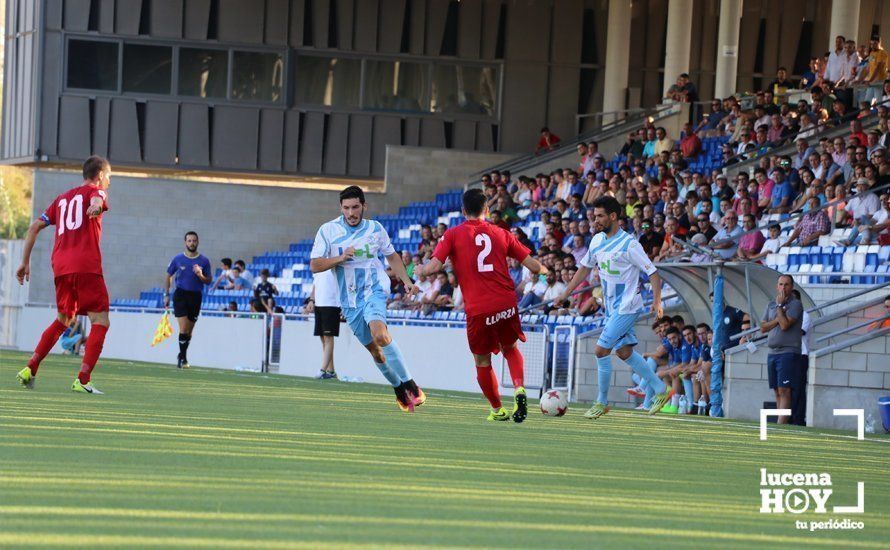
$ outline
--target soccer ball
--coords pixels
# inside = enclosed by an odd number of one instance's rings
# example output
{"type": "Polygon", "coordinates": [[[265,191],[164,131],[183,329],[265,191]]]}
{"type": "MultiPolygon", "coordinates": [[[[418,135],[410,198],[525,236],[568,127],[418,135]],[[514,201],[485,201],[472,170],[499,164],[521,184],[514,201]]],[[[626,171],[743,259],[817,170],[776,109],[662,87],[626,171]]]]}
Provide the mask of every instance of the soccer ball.
{"type": "Polygon", "coordinates": [[[540,407],[543,414],[550,416],[563,416],[568,409],[568,402],[565,393],[555,390],[549,390],[540,398],[540,407]]]}

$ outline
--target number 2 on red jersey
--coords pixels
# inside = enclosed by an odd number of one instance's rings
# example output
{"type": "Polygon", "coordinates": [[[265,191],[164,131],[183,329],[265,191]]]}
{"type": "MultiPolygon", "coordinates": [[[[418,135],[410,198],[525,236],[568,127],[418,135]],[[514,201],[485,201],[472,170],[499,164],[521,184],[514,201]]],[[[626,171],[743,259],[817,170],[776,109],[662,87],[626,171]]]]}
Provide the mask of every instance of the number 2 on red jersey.
{"type": "Polygon", "coordinates": [[[485,263],[485,260],[491,252],[492,248],[492,244],[490,236],[484,233],[478,233],[475,237],[475,244],[482,247],[482,249],[477,256],[477,270],[480,272],[490,272],[494,270],[494,265],[485,263]]]}

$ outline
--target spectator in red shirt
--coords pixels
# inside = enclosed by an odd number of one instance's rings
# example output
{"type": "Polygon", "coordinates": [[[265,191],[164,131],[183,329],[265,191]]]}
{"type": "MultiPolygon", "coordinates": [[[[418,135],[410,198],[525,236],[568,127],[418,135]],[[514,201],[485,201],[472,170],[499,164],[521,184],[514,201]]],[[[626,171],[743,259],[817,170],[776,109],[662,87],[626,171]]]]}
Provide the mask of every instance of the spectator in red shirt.
{"type": "Polygon", "coordinates": [[[541,130],[541,136],[537,144],[536,153],[539,153],[543,151],[549,151],[556,148],[561,140],[556,134],[551,133],[548,127],[543,127],[541,130]]]}
{"type": "Polygon", "coordinates": [[[697,157],[701,152],[702,145],[701,141],[693,130],[692,124],[687,122],[684,126],[683,136],[680,142],[680,148],[683,158],[691,159],[697,157]]]}
{"type": "Polygon", "coordinates": [[[859,146],[865,146],[868,142],[867,136],[863,131],[861,120],[855,119],[850,122],[850,129],[851,131],[850,138],[857,138],[859,146]]]}

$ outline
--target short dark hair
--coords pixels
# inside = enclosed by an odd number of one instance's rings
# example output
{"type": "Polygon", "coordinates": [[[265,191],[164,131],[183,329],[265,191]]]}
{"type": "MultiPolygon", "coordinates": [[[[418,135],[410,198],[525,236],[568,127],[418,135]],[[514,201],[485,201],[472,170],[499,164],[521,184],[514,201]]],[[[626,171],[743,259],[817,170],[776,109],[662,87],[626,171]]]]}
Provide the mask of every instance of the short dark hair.
{"type": "Polygon", "coordinates": [[[683,327],[683,331],[689,330],[693,332],[693,334],[696,330],[696,327],[692,325],[686,325],[683,327]]]}
{"type": "Polygon", "coordinates": [[[676,334],[680,335],[680,331],[675,327],[674,326],[670,326],[665,332],[665,336],[667,336],[671,334],[676,334]]]}
{"type": "Polygon", "coordinates": [[[618,201],[614,197],[608,196],[602,196],[595,200],[593,204],[593,209],[599,208],[604,209],[609,214],[613,214],[620,215],[622,208],[618,201]]]}
{"type": "Polygon", "coordinates": [[[705,329],[709,332],[711,332],[711,326],[706,323],[699,323],[697,326],[697,328],[701,328],[705,329]]]}
{"type": "Polygon", "coordinates": [[[260,271],[260,275],[262,276],[266,276],[266,277],[270,276],[270,272],[269,269],[265,268],[264,268],[260,271]]]}
{"type": "Polygon", "coordinates": [[[198,238],[198,234],[194,231],[187,231],[184,236],[184,240],[186,240],[187,239],[189,235],[194,235],[196,239],[198,238]]]}
{"type": "Polygon", "coordinates": [[[221,260],[221,264],[222,264],[228,268],[231,268],[232,266],[232,260],[229,258],[222,258],[221,260]]]}
{"type": "Polygon", "coordinates": [[[678,324],[685,325],[685,321],[682,315],[676,315],[671,318],[672,323],[678,324]]]}
{"type": "Polygon", "coordinates": [[[243,260],[239,259],[234,262],[235,266],[240,266],[243,270],[246,266],[245,262],[243,260]]]}
{"type": "Polygon", "coordinates": [[[787,277],[792,287],[794,286],[794,280],[792,276],[788,274],[782,274],[776,279],[779,280],[784,277],[787,277]]]}
{"type": "Polygon", "coordinates": [[[365,204],[365,196],[363,190],[359,187],[354,185],[346,188],[341,191],[339,195],[339,199],[341,203],[345,200],[350,199],[357,198],[361,204],[365,204]]]}
{"type": "Polygon", "coordinates": [[[110,170],[110,163],[103,157],[94,155],[89,157],[84,161],[82,170],[83,176],[85,180],[93,180],[104,170],[110,170]]]}
{"type": "Polygon", "coordinates": [[[470,189],[463,194],[462,201],[464,211],[467,215],[475,217],[481,216],[484,210],[485,204],[485,197],[481,190],[477,189],[470,189]]]}

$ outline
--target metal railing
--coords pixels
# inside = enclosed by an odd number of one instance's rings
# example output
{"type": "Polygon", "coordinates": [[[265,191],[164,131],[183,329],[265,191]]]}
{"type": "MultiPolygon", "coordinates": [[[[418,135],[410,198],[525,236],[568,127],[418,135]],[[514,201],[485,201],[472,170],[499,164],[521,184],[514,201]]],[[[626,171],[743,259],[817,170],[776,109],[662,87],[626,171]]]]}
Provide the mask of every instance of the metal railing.
{"type": "MultiPolygon", "coordinates": [[[[817,320],[812,323],[812,328],[837,319],[859,310],[874,306],[882,302],[886,298],[882,297],[878,297],[867,301],[858,303],[827,315],[821,315],[817,320]]],[[[890,281],[886,282],[864,288],[839,298],[828,301],[805,311],[809,314],[813,314],[819,312],[827,308],[849,300],[853,298],[873,292],[885,287],[890,286],[890,281]]],[[[730,341],[736,341],[745,336],[759,332],[761,328],[758,326],[729,336],[730,341]]],[[[758,341],[767,336],[764,335],[753,341],[758,341]]],[[[749,312],[749,317],[751,316],[753,312],[749,312]]]]}
{"type": "Polygon", "coordinates": [[[660,105],[653,109],[643,110],[629,110],[633,113],[626,118],[612,122],[597,130],[591,131],[576,135],[573,139],[560,142],[558,147],[549,151],[539,154],[533,153],[522,155],[472,174],[473,179],[464,187],[468,188],[478,185],[480,176],[489,172],[508,170],[514,175],[535,165],[575,152],[577,145],[593,140],[600,141],[628,132],[630,128],[634,127],[651,117],[656,121],[680,112],[680,104],[660,105]]]}
{"type": "MultiPolygon", "coordinates": [[[[820,137],[835,137],[849,133],[849,129],[843,124],[855,119],[856,114],[860,112],[857,108],[847,114],[848,119],[837,126],[818,125],[799,131],[784,138],[784,144],[770,152],[770,156],[781,155],[794,151],[794,143],[801,134],[815,131],[812,136],[807,136],[806,140],[818,142],[820,137]]],[[[734,155],[722,161],[725,170],[740,171],[758,163],[761,156],[756,156],[748,159],[747,153],[743,152],[734,155]],[[737,161],[727,166],[729,161],[737,161]]],[[[878,119],[876,114],[872,114],[862,118],[863,126],[878,119]]],[[[870,110],[880,106],[890,107],[890,100],[878,102],[871,106],[870,110]]]]}
{"type": "Polygon", "coordinates": [[[876,331],[868,333],[822,348],[810,352],[810,355],[814,355],[817,357],[823,356],[834,352],[849,348],[858,344],[863,343],[876,338],[890,334],[890,326],[876,331]]]}

